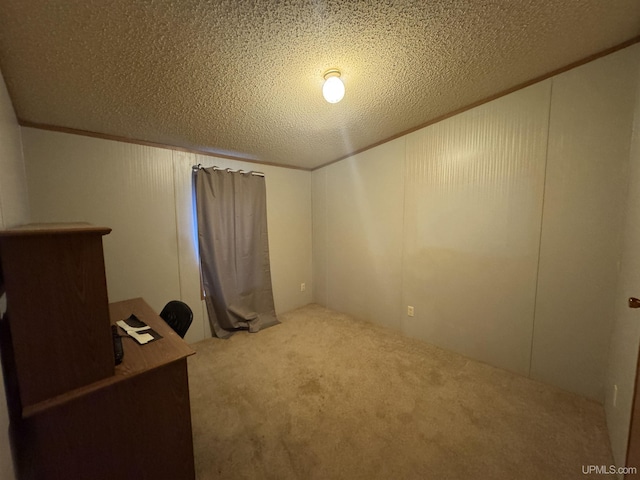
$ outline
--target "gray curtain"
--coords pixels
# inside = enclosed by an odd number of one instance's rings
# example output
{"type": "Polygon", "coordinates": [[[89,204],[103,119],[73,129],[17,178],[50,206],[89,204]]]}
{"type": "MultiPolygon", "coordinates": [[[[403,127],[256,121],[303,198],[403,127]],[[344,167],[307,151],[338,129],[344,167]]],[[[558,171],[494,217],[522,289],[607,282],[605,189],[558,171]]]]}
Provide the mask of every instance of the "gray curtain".
{"type": "Polygon", "coordinates": [[[266,189],[264,177],[247,173],[232,172],[215,168],[195,170],[195,184],[199,247],[202,277],[208,314],[212,330],[217,337],[228,338],[238,329],[247,329],[252,332],[279,323],[275,313],[271,281],[266,210],[266,189]]]}

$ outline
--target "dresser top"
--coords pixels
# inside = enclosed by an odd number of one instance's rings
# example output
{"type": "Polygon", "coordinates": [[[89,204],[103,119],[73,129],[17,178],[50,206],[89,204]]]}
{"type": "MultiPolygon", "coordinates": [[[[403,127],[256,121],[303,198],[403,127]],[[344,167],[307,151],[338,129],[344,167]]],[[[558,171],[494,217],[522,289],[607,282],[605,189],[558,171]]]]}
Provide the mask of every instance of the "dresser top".
{"type": "Polygon", "coordinates": [[[28,236],[41,235],[54,235],[77,234],[96,234],[105,235],[111,232],[111,229],[107,227],[100,227],[92,225],[88,223],[77,222],[75,223],[35,223],[22,225],[2,230],[0,230],[0,237],[28,236]]]}

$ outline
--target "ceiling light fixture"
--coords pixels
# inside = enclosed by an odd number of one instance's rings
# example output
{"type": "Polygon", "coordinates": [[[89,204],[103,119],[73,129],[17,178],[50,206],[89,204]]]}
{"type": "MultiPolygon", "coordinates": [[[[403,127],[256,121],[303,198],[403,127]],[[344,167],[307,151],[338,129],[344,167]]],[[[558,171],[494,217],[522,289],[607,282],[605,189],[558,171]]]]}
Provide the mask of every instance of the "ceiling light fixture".
{"type": "Polygon", "coordinates": [[[345,91],[345,87],[340,77],[340,71],[336,69],[331,69],[324,73],[325,82],[322,90],[325,100],[330,103],[337,103],[344,97],[345,91]]]}

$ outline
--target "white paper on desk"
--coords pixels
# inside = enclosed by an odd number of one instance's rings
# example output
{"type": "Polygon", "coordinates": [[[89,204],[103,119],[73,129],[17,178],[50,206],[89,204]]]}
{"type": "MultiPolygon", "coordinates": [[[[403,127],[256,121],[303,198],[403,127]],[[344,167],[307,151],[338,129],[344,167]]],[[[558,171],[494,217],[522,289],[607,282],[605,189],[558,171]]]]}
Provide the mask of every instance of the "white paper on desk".
{"type": "Polygon", "coordinates": [[[141,345],[149,342],[155,338],[151,334],[139,333],[151,328],[149,326],[141,327],[132,327],[127,324],[124,320],[120,320],[115,323],[122,328],[125,332],[137,341],[141,345]]]}
{"type": "Polygon", "coordinates": [[[132,327],[125,322],[124,320],[121,320],[116,322],[118,326],[119,326],[128,333],[133,332],[138,332],[150,329],[149,325],[142,327],[132,327]]]}
{"type": "Polygon", "coordinates": [[[155,338],[151,335],[147,333],[140,334],[136,332],[132,331],[131,331],[127,333],[133,338],[140,344],[145,344],[154,339],[155,338]]]}

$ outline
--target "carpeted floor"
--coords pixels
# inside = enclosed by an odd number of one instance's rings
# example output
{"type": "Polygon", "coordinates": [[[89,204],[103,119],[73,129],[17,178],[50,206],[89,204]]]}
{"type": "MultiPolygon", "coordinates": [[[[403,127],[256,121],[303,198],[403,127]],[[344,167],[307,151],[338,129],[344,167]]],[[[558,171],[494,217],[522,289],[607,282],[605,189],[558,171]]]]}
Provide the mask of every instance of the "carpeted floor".
{"type": "Polygon", "coordinates": [[[590,478],[581,471],[589,465],[612,465],[601,404],[405,337],[396,333],[313,304],[280,316],[281,324],[255,334],[240,332],[228,340],[208,339],[193,345],[198,354],[188,359],[196,471],[198,480],[221,479],[434,479],[549,480],[590,478]]]}

